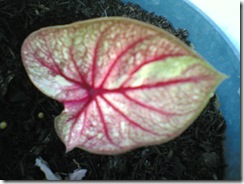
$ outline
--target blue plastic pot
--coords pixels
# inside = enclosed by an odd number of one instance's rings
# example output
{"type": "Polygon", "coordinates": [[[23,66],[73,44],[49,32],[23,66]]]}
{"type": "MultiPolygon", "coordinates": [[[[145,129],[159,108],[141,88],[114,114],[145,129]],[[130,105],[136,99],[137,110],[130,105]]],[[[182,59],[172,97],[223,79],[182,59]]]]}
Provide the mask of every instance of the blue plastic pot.
{"type": "Polygon", "coordinates": [[[240,180],[240,106],[240,54],[229,39],[215,23],[196,7],[188,1],[156,0],[121,0],[124,2],[129,2],[138,4],[142,8],[150,12],[153,12],[157,15],[165,16],[172,24],[176,28],[186,28],[190,34],[189,39],[193,44],[197,52],[201,55],[218,70],[228,75],[230,77],[222,83],[218,88],[216,92],[220,102],[220,109],[227,123],[226,138],[224,145],[225,149],[225,157],[227,166],[225,173],[225,180],[240,180]]]}

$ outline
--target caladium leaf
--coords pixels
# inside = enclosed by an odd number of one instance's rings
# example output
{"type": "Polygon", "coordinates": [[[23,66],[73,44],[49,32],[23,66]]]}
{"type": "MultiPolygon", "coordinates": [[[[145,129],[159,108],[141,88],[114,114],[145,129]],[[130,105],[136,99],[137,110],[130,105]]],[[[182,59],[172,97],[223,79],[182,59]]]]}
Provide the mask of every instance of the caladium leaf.
{"type": "Polygon", "coordinates": [[[59,101],[64,104],[64,110],[55,120],[55,127],[58,135],[66,146],[67,151],[72,150],[75,146],[94,153],[105,154],[118,154],[142,146],[162,143],[174,138],[184,131],[198,116],[212,96],[218,84],[226,77],[218,72],[193,51],[172,35],[156,27],[134,20],[126,18],[112,17],[114,18],[102,18],[78,22],[67,25],[43,28],[31,34],[24,42],[22,49],[22,57],[25,68],[30,78],[39,90],[48,96],[59,101]]]}

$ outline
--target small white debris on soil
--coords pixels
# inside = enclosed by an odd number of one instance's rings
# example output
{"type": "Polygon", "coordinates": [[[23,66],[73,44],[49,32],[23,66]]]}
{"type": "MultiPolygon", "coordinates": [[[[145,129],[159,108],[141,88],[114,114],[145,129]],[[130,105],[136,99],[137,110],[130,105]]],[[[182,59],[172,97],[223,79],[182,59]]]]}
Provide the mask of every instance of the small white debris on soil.
{"type": "Polygon", "coordinates": [[[53,173],[49,167],[47,162],[40,157],[38,158],[36,158],[36,160],[35,165],[39,167],[43,172],[44,173],[47,180],[61,180],[61,177],[53,173]]]}
{"type": "Polygon", "coordinates": [[[69,180],[77,181],[78,180],[82,180],[83,177],[85,177],[87,170],[85,169],[78,169],[74,170],[74,172],[69,174],[69,180]]]}
{"type": "MultiPolygon", "coordinates": [[[[54,174],[49,167],[47,162],[40,157],[38,158],[36,158],[36,162],[35,165],[39,167],[43,172],[44,173],[47,180],[62,180],[61,176],[57,175],[59,174],[54,174]]],[[[73,180],[77,181],[78,180],[82,180],[83,177],[85,177],[87,170],[85,169],[77,169],[72,172],[74,173],[66,174],[69,176],[65,179],[69,180],[73,180]]]]}

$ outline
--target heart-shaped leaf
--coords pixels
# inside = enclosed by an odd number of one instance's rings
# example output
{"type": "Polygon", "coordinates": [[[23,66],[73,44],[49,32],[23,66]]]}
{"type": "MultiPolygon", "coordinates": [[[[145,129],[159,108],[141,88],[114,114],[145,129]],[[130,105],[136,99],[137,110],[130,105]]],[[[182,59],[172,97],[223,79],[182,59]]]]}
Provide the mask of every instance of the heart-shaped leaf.
{"type": "Polygon", "coordinates": [[[112,18],[103,18],[80,22],[67,25],[44,28],[32,33],[25,41],[22,47],[22,59],[27,72],[33,83],[46,95],[63,103],[65,109],[55,120],[55,126],[57,133],[66,146],[67,151],[72,150],[75,146],[94,153],[107,154],[118,154],[141,146],[162,143],[174,138],[184,131],[198,116],[212,96],[217,86],[225,77],[214,69],[198,55],[173,36],[159,28],[134,20],[123,18],[114,17],[112,18]]]}

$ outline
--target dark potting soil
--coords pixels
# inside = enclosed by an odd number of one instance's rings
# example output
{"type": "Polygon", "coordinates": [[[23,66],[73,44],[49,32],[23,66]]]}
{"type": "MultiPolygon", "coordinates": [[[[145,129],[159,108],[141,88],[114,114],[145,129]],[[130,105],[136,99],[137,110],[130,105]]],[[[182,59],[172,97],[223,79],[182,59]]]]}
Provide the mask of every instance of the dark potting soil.
{"type": "Polygon", "coordinates": [[[63,109],[62,105],[39,92],[30,81],[23,67],[20,54],[21,45],[26,37],[32,32],[40,28],[53,25],[72,23],[71,22],[104,16],[125,16],[141,20],[155,25],[170,32],[189,45],[191,44],[187,39],[188,33],[186,29],[176,29],[163,17],[146,12],[136,5],[124,4],[117,0],[20,0],[0,0],[0,122],[6,121],[7,125],[6,129],[0,129],[0,179],[11,180],[21,179],[28,180],[45,179],[43,172],[35,164],[35,159],[40,156],[47,161],[51,169],[64,177],[64,173],[70,173],[79,167],[88,170],[84,180],[153,180],[206,179],[210,180],[223,179],[226,165],[223,154],[223,146],[226,124],[218,108],[216,97],[212,98],[206,108],[194,123],[180,136],[172,141],[161,145],[144,147],[116,156],[104,156],[92,154],[79,149],[75,149],[65,154],[65,147],[55,133],[53,123],[55,118],[63,109]]]}

